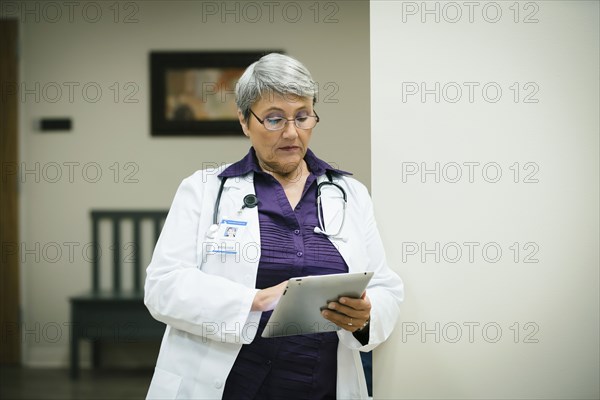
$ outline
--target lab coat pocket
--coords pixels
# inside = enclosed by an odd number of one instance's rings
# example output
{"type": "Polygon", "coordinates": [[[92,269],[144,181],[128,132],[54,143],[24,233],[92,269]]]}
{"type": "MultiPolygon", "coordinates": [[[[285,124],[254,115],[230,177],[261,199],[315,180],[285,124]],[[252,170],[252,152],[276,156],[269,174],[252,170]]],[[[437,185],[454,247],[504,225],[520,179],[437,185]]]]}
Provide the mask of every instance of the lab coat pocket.
{"type": "Polygon", "coordinates": [[[173,399],[177,398],[182,379],[182,377],[157,367],[155,370],[146,399],[173,399]]]}

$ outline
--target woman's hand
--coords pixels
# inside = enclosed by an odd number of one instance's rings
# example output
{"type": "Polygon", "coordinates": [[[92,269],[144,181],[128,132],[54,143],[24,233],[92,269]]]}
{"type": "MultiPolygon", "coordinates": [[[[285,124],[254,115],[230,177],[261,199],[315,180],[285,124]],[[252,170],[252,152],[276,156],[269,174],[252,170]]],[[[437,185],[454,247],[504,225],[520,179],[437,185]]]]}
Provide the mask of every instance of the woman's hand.
{"type": "Polygon", "coordinates": [[[287,280],[277,285],[258,291],[253,301],[251,311],[269,311],[275,308],[281,297],[284,291],[287,286],[288,281],[287,280]]]}
{"type": "Polygon", "coordinates": [[[362,329],[366,325],[370,318],[371,303],[365,291],[359,299],[355,299],[347,297],[342,297],[336,302],[330,302],[328,305],[328,310],[323,310],[322,313],[323,317],[345,330],[352,332],[362,329]]]}

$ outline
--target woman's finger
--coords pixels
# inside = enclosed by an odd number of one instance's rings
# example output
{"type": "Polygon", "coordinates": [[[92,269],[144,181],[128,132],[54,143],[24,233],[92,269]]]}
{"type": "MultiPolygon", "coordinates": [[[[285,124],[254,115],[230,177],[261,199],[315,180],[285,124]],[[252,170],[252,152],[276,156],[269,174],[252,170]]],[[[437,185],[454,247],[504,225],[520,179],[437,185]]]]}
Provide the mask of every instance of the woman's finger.
{"type": "Polygon", "coordinates": [[[337,302],[330,302],[328,305],[328,309],[333,311],[347,316],[353,318],[368,318],[369,314],[369,309],[357,309],[341,304],[337,302]]]}

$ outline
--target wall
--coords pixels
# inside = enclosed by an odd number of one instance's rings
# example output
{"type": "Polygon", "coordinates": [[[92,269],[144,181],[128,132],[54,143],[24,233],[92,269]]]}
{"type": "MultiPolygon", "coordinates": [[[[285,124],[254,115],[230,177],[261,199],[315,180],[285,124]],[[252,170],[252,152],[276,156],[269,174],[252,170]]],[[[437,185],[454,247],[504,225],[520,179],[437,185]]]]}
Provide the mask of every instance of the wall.
{"type": "Polygon", "coordinates": [[[395,399],[500,399],[590,399],[599,397],[599,164],[599,3],[587,1],[481,2],[405,2],[371,1],[372,192],[379,224],[390,261],[405,279],[406,297],[401,320],[393,338],[375,351],[375,397],[395,399]]]}
{"type": "Polygon", "coordinates": [[[252,2],[261,8],[261,16],[243,2],[136,1],[135,2],[80,2],[74,7],[68,2],[5,2],[2,9],[3,17],[17,17],[21,23],[20,55],[21,161],[22,292],[24,361],[26,365],[63,366],[68,362],[68,298],[88,289],[91,283],[90,268],[84,249],[90,238],[89,210],[99,208],[168,208],[179,182],[207,162],[232,162],[242,157],[250,146],[241,133],[239,137],[152,138],[149,129],[149,94],[148,53],[153,50],[244,50],[281,49],[303,61],[319,83],[323,96],[316,107],[323,120],[314,132],[312,147],[322,158],[356,174],[365,184],[370,184],[369,49],[369,4],[365,2],[278,2],[271,15],[264,2],[252,2]],[[74,119],[73,131],[66,133],[42,133],[34,126],[41,117],[65,116],[74,119]],[[97,97],[94,87],[101,87],[102,95],[97,97]]]}

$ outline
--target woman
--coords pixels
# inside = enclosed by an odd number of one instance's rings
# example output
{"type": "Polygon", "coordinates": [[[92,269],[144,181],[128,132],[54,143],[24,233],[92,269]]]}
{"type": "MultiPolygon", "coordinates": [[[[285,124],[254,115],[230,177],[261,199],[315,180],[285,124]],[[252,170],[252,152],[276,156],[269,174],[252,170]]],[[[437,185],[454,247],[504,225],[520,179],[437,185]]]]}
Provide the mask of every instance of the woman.
{"type": "Polygon", "coordinates": [[[279,54],[269,54],[247,68],[236,87],[236,100],[241,127],[253,146],[243,159],[219,170],[202,170],[183,180],[176,194],[148,269],[145,287],[145,304],[155,318],[167,324],[148,398],[241,399],[348,398],[367,398],[367,393],[359,351],[370,351],[388,338],[396,322],[403,292],[401,279],[386,265],[384,252],[374,219],[371,200],[365,187],[343,171],[334,168],[316,157],[308,147],[313,129],[320,120],[313,107],[316,99],[316,86],[308,70],[295,59],[279,54]],[[341,327],[339,331],[268,339],[260,337],[266,322],[291,277],[373,270],[374,276],[360,299],[341,298],[322,312],[323,318],[341,327]],[[321,186],[320,206],[317,205],[317,185],[325,181],[335,183],[321,186]],[[225,238],[227,229],[236,226],[236,238],[225,238]],[[344,208],[342,189],[348,200],[344,208]]]}

